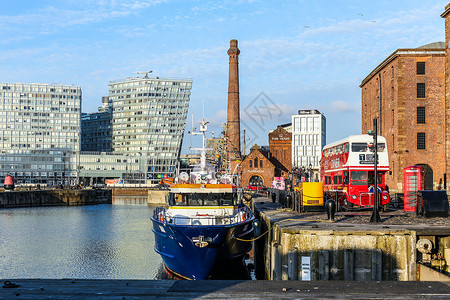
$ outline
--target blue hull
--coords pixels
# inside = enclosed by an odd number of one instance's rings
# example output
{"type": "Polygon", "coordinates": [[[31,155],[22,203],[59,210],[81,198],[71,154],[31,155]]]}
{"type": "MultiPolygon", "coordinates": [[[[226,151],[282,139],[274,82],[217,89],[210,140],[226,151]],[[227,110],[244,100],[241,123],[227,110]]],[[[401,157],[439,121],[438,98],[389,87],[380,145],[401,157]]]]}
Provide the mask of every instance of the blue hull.
{"type": "Polygon", "coordinates": [[[251,250],[252,243],[248,241],[241,241],[236,239],[250,240],[253,236],[253,217],[244,222],[228,225],[201,226],[195,225],[175,225],[161,222],[152,217],[153,226],[153,230],[155,238],[155,251],[160,254],[166,266],[170,271],[183,278],[201,280],[208,279],[213,271],[226,266],[228,262],[243,258],[246,253],[251,250]],[[213,239],[204,247],[198,247],[193,240],[200,236],[213,239]]]}

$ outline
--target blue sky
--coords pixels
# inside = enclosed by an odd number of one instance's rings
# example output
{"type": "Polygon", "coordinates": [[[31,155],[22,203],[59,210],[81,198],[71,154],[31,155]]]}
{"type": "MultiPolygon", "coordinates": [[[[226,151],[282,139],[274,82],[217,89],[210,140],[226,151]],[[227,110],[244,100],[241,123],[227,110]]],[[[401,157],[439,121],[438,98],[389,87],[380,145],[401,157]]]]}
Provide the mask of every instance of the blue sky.
{"type": "MultiPolygon", "coordinates": [[[[327,121],[327,143],[361,132],[361,92],[358,84],[388,55],[399,48],[414,48],[429,43],[444,40],[444,21],[440,16],[449,1],[398,0],[394,1],[328,0],[267,1],[249,0],[219,1],[143,0],[39,0],[3,0],[0,15],[0,82],[29,82],[75,84],[83,88],[83,112],[94,112],[101,103],[101,97],[108,94],[108,82],[137,75],[136,71],[153,70],[153,75],[161,77],[193,78],[193,85],[188,123],[190,128],[192,112],[195,120],[201,119],[203,110],[206,119],[211,122],[210,131],[220,132],[220,125],[226,121],[229,41],[236,38],[239,42],[240,54],[240,92],[242,119],[247,130],[247,149],[254,143],[267,144],[267,133],[277,125],[290,122],[291,115],[299,109],[317,109],[326,115],[327,121]]],[[[191,144],[191,139],[186,136],[183,153],[191,144]]],[[[192,140],[192,146],[198,146],[197,140],[192,140]]]]}

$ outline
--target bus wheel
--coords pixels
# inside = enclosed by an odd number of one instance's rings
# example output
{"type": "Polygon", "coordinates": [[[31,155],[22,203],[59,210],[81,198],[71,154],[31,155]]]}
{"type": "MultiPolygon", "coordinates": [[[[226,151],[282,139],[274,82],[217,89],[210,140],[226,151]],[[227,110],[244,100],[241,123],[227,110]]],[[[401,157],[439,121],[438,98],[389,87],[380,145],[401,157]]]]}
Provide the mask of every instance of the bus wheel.
{"type": "Polygon", "coordinates": [[[348,202],[345,196],[344,195],[343,202],[343,206],[342,204],[341,210],[344,212],[348,210],[348,202]]]}

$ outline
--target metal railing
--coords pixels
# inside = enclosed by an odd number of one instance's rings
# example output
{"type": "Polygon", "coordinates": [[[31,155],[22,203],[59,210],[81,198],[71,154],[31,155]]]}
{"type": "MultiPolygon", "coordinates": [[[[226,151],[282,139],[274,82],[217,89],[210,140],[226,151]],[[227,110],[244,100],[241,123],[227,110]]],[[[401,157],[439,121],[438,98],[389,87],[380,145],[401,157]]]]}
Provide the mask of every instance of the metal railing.
{"type": "Polygon", "coordinates": [[[163,207],[158,207],[154,210],[153,214],[153,218],[158,221],[164,224],[183,225],[230,225],[240,223],[248,220],[253,218],[253,214],[251,210],[246,206],[238,208],[237,212],[232,215],[217,215],[201,214],[190,216],[172,216],[168,215],[166,209],[163,207]]]}

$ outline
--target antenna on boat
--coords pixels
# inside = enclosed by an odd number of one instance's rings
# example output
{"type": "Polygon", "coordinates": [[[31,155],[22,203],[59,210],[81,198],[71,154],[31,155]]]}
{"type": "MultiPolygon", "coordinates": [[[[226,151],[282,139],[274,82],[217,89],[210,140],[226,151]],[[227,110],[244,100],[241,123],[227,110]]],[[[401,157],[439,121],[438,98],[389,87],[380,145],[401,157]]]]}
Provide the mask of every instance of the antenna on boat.
{"type": "Polygon", "coordinates": [[[204,117],[200,123],[200,127],[199,132],[195,132],[194,126],[192,132],[189,133],[192,135],[202,135],[202,140],[203,138],[202,144],[202,148],[190,148],[190,150],[197,150],[201,152],[200,163],[201,171],[202,173],[206,173],[206,151],[211,150],[213,149],[207,148],[206,147],[206,140],[207,124],[210,123],[206,121],[205,122],[204,117]]]}

